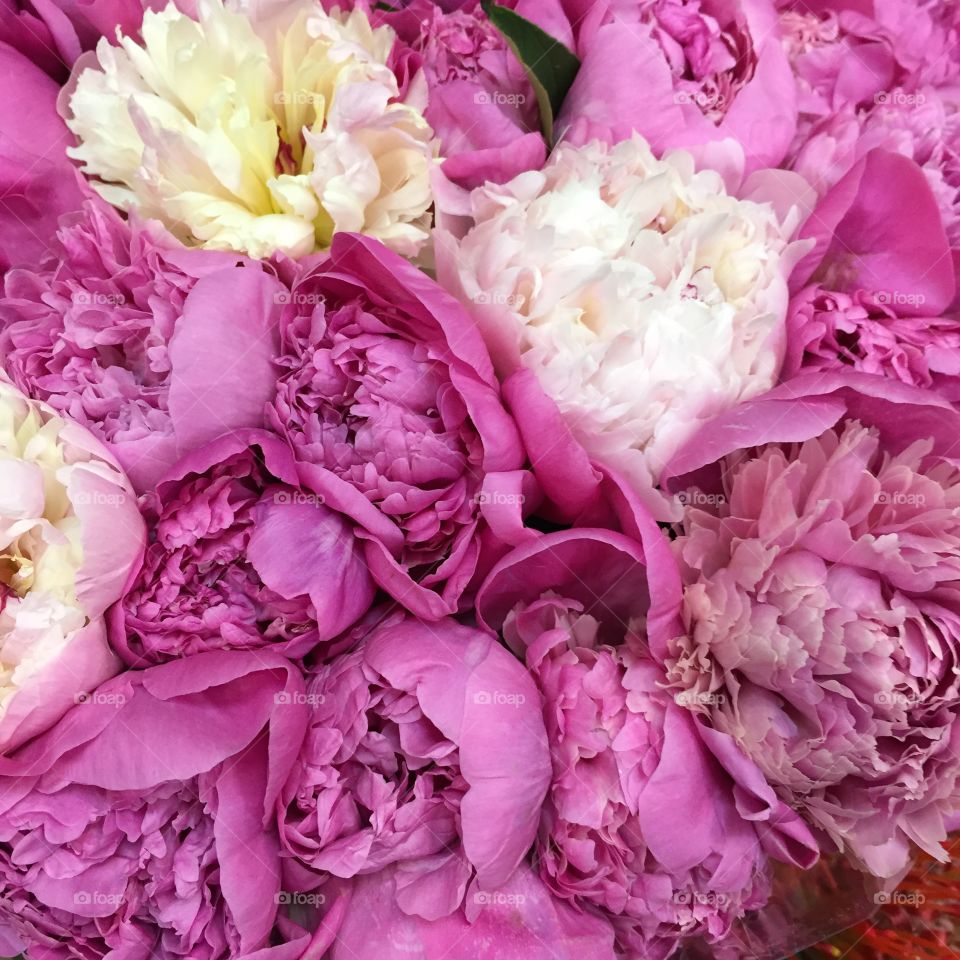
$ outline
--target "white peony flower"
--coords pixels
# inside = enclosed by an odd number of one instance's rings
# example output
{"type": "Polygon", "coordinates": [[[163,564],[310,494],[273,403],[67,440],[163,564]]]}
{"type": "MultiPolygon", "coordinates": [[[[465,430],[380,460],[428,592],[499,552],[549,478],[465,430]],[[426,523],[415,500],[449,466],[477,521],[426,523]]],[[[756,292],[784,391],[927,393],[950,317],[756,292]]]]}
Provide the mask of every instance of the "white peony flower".
{"type": "Polygon", "coordinates": [[[80,145],[69,150],[103,197],[120,208],[160,220],[185,244],[241,251],[259,259],[279,250],[295,257],[328,247],[335,230],[350,230],[372,235],[404,255],[414,256],[430,234],[430,171],[438,149],[431,129],[415,105],[399,101],[397,78],[387,64],[395,37],[390,27],[373,28],[362,10],[325,12],[318,3],[301,0],[288,6],[283,14],[259,21],[223,6],[220,0],[199,0],[197,21],[180,12],[172,2],[162,12],[145,11],[140,43],[118,34],[119,47],[102,38],[95,53],[78,62],[74,88],[69,97],[67,123],[80,145]]]}
{"type": "Polygon", "coordinates": [[[660,469],[702,421],[773,386],[781,364],[788,297],[786,278],[803,246],[788,244],[798,215],[782,223],[771,206],[729,196],[718,173],[694,170],[692,157],[679,151],[658,160],[640,136],[612,147],[595,143],[579,148],[560,145],[542,172],[524,173],[503,186],[489,184],[472,192],[473,226],[459,243],[450,238],[438,254],[441,277],[473,309],[504,377],[521,364],[530,369],[557,405],[577,439],[597,461],[622,471],[663,517],[670,515],[667,505],[653,490],[660,469]]]}

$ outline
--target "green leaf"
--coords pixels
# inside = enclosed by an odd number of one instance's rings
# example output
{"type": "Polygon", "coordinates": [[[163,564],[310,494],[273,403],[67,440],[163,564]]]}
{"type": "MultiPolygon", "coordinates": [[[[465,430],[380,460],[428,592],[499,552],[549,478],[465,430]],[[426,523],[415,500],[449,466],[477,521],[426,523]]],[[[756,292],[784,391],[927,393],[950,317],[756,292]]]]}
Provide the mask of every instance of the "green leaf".
{"type": "Polygon", "coordinates": [[[534,24],[507,8],[486,0],[482,0],[482,9],[496,29],[502,34],[528,75],[537,97],[543,131],[549,143],[553,143],[553,123],[580,67],[580,60],[570,49],[534,24]]]}

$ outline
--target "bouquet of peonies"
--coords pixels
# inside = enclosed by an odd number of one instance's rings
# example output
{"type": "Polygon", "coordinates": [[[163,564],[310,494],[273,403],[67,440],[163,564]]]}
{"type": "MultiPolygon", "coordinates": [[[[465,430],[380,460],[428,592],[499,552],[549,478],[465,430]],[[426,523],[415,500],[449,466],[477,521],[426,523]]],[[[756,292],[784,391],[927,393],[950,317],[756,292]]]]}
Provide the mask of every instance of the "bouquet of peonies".
{"type": "Polygon", "coordinates": [[[663,960],[671,956],[778,960],[913,894],[898,887],[918,855],[944,863],[960,802],[960,5],[946,0],[0,0],[0,753],[0,956],[77,960],[663,960]]]}

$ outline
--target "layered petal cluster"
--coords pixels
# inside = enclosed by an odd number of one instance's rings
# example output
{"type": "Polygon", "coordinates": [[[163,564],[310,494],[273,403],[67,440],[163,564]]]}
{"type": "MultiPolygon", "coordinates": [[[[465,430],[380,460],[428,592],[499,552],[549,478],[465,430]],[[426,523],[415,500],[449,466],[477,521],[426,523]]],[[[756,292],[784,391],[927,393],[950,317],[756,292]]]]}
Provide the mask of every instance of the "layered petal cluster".
{"type": "Polygon", "coordinates": [[[90,429],[113,452],[139,489],[147,488],[176,458],[176,440],[169,410],[171,367],[170,344],[184,313],[187,296],[200,276],[225,264],[217,255],[208,259],[185,250],[146,225],[122,220],[111,207],[90,199],[77,214],[64,219],[54,244],[37,266],[9,270],[4,279],[4,296],[0,303],[0,356],[7,374],[23,390],[90,429]]]}
{"type": "Polygon", "coordinates": [[[952,247],[960,245],[960,99],[956,79],[960,73],[958,24],[954,5],[940,2],[917,4],[896,0],[856,5],[838,2],[820,5],[815,11],[802,4],[786,3],[781,15],[785,44],[801,91],[799,128],[791,153],[791,165],[822,193],[830,188],[873,148],[893,150],[920,164],[937,199],[952,247]]]}
{"type": "Polygon", "coordinates": [[[403,44],[422,69],[429,97],[424,115],[440,140],[444,177],[461,186],[470,188],[482,185],[486,181],[502,182],[525,170],[539,168],[546,158],[546,144],[540,130],[540,120],[536,97],[528,76],[481,8],[480,0],[469,0],[448,10],[430,0],[414,0],[397,11],[376,11],[377,22],[385,22],[397,32],[398,45],[403,44]]]}
{"type": "Polygon", "coordinates": [[[957,652],[960,605],[956,587],[960,560],[960,473],[953,458],[959,421],[951,406],[934,394],[865,375],[808,374],[714,422],[668,468],[668,484],[686,505],[675,548],[685,582],[685,632],[671,643],[670,678],[685,703],[739,743],[781,795],[839,848],[879,876],[894,876],[909,861],[911,841],[943,858],[944,817],[955,809],[960,785],[957,652]]]}
{"type": "Polygon", "coordinates": [[[120,597],[130,570],[137,563],[145,541],[145,529],[129,482],[97,441],[79,426],[60,420],[50,408],[26,398],[7,383],[0,383],[0,565],[0,750],[9,750],[44,730],[80,698],[117,671],[120,665],[107,646],[103,614],[120,597]]]}
{"type": "Polygon", "coordinates": [[[674,630],[670,554],[663,540],[648,540],[649,562],[662,589],[651,598],[640,546],[622,535],[583,529],[549,535],[507,557],[490,576],[477,600],[480,616],[500,629],[507,643],[524,659],[539,689],[554,770],[534,857],[543,880],[556,896],[609,920],[615,932],[618,957],[669,957],[685,939],[701,938],[712,945],[725,939],[738,917],[765,904],[768,890],[767,852],[810,865],[817,850],[808,832],[779,804],[756,770],[727,740],[703,738],[693,715],[664,691],[666,673],[653,653],[674,630]]]}
{"type": "Polygon", "coordinates": [[[558,127],[572,143],[583,144],[595,139],[618,142],[639,131],[658,153],[678,148],[707,151],[726,140],[749,171],[780,164],[786,154],[797,127],[796,84],[779,38],[777,13],[772,0],[746,0],[732,5],[721,0],[613,0],[587,5],[575,0],[517,0],[516,9],[575,50],[583,62],[558,119],[558,127]]]}
{"type": "Polygon", "coordinates": [[[296,257],[328,246],[334,231],[351,230],[373,235],[404,254],[414,255],[427,238],[432,200],[428,178],[435,154],[432,131],[416,105],[401,99],[397,77],[387,64],[395,40],[390,28],[373,28],[362,10],[328,12],[308,0],[285,5],[270,15],[258,5],[256,19],[222,5],[221,0],[199,0],[196,20],[179,11],[172,2],[160,12],[146,11],[139,41],[121,35],[117,47],[102,38],[95,54],[78,62],[67,99],[67,124],[80,143],[69,151],[103,197],[121,208],[160,220],[183,243],[265,257],[279,251],[296,257]]]}
{"type": "Polygon", "coordinates": [[[348,523],[317,496],[300,490],[288,448],[277,438],[259,431],[238,431],[201,446],[178,463],[141,502],[152,537],[142,563],[123,599],[111,614],[111,640],[128,662],[141,665],[215,649],[253,649],[267,646],[294,658],[337,636],[368,610],[375,590],[348,523]]]}
{"type": "Polygon", "coordinates": [[[474,226],[459,243],[448,239],[438,257],[441,278],[470,306],[487,339],[501,376],[527,367],[558,406],[576,438],[595,460],[618,467],[641,489],[652,490],[655,473],[703,420],[769,388],[775,382],[782,358],[787,307],[786,279],[797,255],[789,240],[797,222],[791,212],[782,221],[771,205],[730,196],[716,172],[695,170],[690,156],[678,152],[659,160],[637,135],[611,149],[597,143],[582,148],[558,147],[542,172],[525,173],[502,187],[489,185],[472,193],[474,226]]]}
{"type": "Polygon", "coordinates": [[[796,291],[789,308],[787,349],[782,374],[784,379],[804,369],[830,371],[854,370],[887,377],[938,392],[954,400],[958,395],[956,349],[960,341],[960,322],[953,307],[956,285],[950,246],[936,199],[921,168],[912,160],[887,150],[875,149],[868,152],[819,202],[801,233],[815,244],[791,277],[796,291]]]}
{"type": "Polygon", "coordinates": [[[363,238],[342,236],[335,241],[329,258],[300,272],[288,291],[280,290],[279,347],[273,357],[277,374],[268,413],[269,424],[290,442],[303,480],[316,493],[352,519],[365,546],[365,558],[379,585],[415,614],[431,619],[456,612],[480,565],[489,531],[485,513],[510,513],[518,530],[524,498],[521,472],[525,457],[513,422],[502,406],[487,352],[467,313],[448,294],[401,258],[363,238]]]}
{"type": "Polygon", "coordinates": [[[225,960],[264,948],[266,958],[281,885],[276,828],[262,826],[303,735],[302,678],[278,658],[240,654],[213,654],[115,678],[100,688],[89,701],[75,707],[64,723],[5,763],[0,781],[0,896],[2,919],[31,955],[52,960],[114,956],[225,960]]]}
{"type": "Polygon", "coordinates": [[[834,371],[847,367],[860,372],[889,377],[915,386],[934,390],[955,401],[960,399],[960,324],[953,317],[899,316],[894,294],[877,294],[860,291],[853,294],[827,290],[813,284],[792,299],[788,323],[790,339],[784,367],[784,377],[804,369],[834,371]]]}
{"type": "Polygon", "coordinates": [[[375,873],[397,863],[397,904],[404,913],[432,920],[447,916],[460,906],[468,890],[494,891],[507,882],[533,842],[550,775],[549,759],[536,689],[521,664],[487,634],[449,620],[428,624],[395,614],[384,621],[351,652],[309,674],[305,696],[310,709],[308,733],[300,760],[284,792],[280,818],[282,842],[287,852],[313,871],[313,885],[329,874],[342,878],[375,873]]]}

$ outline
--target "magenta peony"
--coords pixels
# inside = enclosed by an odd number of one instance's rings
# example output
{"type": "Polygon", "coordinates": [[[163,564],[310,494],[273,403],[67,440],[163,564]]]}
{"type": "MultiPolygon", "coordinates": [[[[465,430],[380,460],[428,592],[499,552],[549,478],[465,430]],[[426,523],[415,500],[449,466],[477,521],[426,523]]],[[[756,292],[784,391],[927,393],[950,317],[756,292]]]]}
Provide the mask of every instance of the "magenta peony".
{"type": "Polygon", "coordinates": [[[791,302],[787,325],[787,346],[782,375],[784,380],[804,369],[833,371],[853,369],[937,391],[953,399],[960,399],[960,369],[955,352],[960,343],[960,322],[951,309],[956,290],[950,249],[935,199],[920,168],[910,159],[888,151],[872,150],[823,197],[802,231],[815,245],[790,278],[797,291],[791,302]]]}
{"type": "Polygon", "coordinates": [[[65,218],[50,250],[38,266],[11,270],[6,276],[0,308],[0,357],[7,374],[25,391],[92,430],[115,454],[139,490],[149,488],[177,458],[177,443],[169,413],[169,398],[172,375],[171,342],[183,323],[188,295],[201,275],[229,264],[217,254],[203,256],[187,250],[152,227],[126,221],[100,201],[88,200],[79,212],[65,218]]]}
{"type": "Polygon", "coordinates": [[[313,871],[313,886],[329,874],[343,878],[373,873],[398,863],[396,900],[402,912],[432,920],[447,916],[460,905],[468,889],[492,892],[508,881],[534,840],[550,767],[536,690],[520,663],[484,633],[448,620],[427,624],[394,614],[372,631],[354,651],[314,670],[308,677],[306,695],[311,720],[302,757],[284,791],[280,816],[282,843],[290,855],[313,871]]]}
{"type": "Polygon", "coordinates": [[[916,386],[934,390],[954,401],[960,401],[960,322],[954,317],[899,316],[895,294],[858,292],[851,294],[827,290],[812,284],[793,299],[788,319],[789,343],[783,373],[785,379],[803,369],[829,371],[850,368],[860,372],[889,377],[916,386]]]}
{"type": "Polygon", "coordinates": [[[294,465],[288,449],[275,437],[260,431],[238,431],[207,444],[179,462],[142,501],[151,537],[142,565],[123,600],[111,613],[112,643],[129,662],[140,665],[213,649],[249,649],[267,646],[289,656],[300,656],[339,634],[367,611],[375,591],[348,523],[314,495],[296,486],[294,465]]]}
{"type": "Polygon", "coordinates": [[[534,854],[541,876],[555,895],[609,919],[616,932],[617,956],[666,958],[687,938],[701,937],[712,943],[722,941],[737,918],[765,903],[767,892],[766,853],[807,866],[816,859],[816,847],[807,829],[775,799],[755,768],[727,739],[699,729],[692,715],[663,690],[666,674],[655,655],[678,630],[679,586],[667,546],[653,523],[644,523],[645,550],[623,535],[587,529],[551,534],[508,555],[495,569],[478,596],[478,613],[489,625],[500,628],[507,643],[525,660],[539,689],[553,765],[553,776],[534,854]]]}
{"type": "Polygon", "coordinates": [[[295,960],[289,949],[268,950],[281,887],[276,826],[265,826],[277,790],[294,759],[304,731],[303,683],[298,671],[277,657],[214,653],[115,678],[73,709],[61,725],[0,766],[0,922],[19,937],[30,956],[45,960],[87,960],[95,957],[224,960],[264,949],[263,960],[295,960]]]}
{"type": "Polygon", "coordinates": [[[375,583],[414,614],[433,620],[467,606],[473,584],[504,548],[500,539],[522,535],[522,513],[527,492],[524,451],[512,419],[503,409],[489,356],[473,323],[459,303],[421,272],[372,239],[346,234],[335,239],[329,256],[290,269],[289,288],[265,274],[250,276],[250,287],[239,290],[231,270],[204,278],[204,307],[177,346],[185,362],[171,406],[176,432],[193,446],[217,435],[221,409],[252,426],[268,425],[287,440],[298,462],[298,476],[307,489],[351,520],[375,583]],[[245,313],[264,335],[237,348],[248,377],[211,374],[204,351],[232,339],[236,315],[245,313]]]}
{"type": "Polygon", "coordinates": [[[639,132],[659,154],[675,148],[709,152],[710,145],[726,140],[735,142],[748,171],[778,165],[787,153],[797,125],[796,85],[778,35],[777,16],[772,0],[745,0],[734,5],[717,0],[613,0],[592,4],[576,0],[519,0],[516,9],[571,46],[583,61],[556,124],[569,142],[580,145],[596,139],[614,143],[639,132]]]}
{"type": "Polygon", "coordinates": [[[935,394],[867,375],[812,373],[793,380],[705,426],[668,468],[664,481],[686,507],[675,548],[683,573],[685,630],[669,642],[669,676],[678,698],[739,744],[784,799],[841,850],[881,877],[894,876],[909,863],[911,842],[943,859],[944,817],[954,810],[960,786],[957,647],[960,642],[960,475],[954,458],[960,415],[935,394]]]}
{"type": "Polygon", "coordinates": [[[282,317],[276,398],[270,406],[269,421],[292,443],[305,483],[355,521],[370,569],[379,585],[415,614],[431,618],[455,612],[480,562],[486,529],[484,510],[520,512],[524,500],[519,473],[525,459],[515,426],[501,406],[487,353],[465,310],[416,269],[374,242],[347,236],[334,245],[330,259],[298,277],[282,317]]]}
{"type": "MultiPolygon", "coordinates": [[[[166,5],[166,0],[55,0],[0,0],[0,41],[13,46],[60,83],[65,82],[74,63],[82,51],[93,49],[101,36],[112,36],[118,27],[126,32],[138,31],[146,8],[160,9],[166,5]]],[[[195,0],[177,0],[177,6],[187,10],[195,5],[195,0]]]]}
{"type": "Polygon", "coordinates": [[[800,121],[791,154],[791,165],[822,193],[831,187],[874,147],[895,151],[916,161],[923,169],[939,205],[953,247],[960,246],[960,95],[957,84],[960,73],[960,27],[955,4],[938,0],[918,4],[908,0],[868,0],[864,4],[833,0],[814,4],[799,0],[780,4],[785,46],[800,90],[800,121]]]}
{"type": "Polygon", "coordinates": [[[449,10],[431,0],[414,0],[395,12],[375,11],[376,20],[389,25],[397,32],[399,43],[422,70],[427,87],[427,105],[424,116],[440,140],[444,177],[463,187],[473,188],[487,181],[504,182],[524,170],[540,168],[546,157],[546,144],[541,133],[537,100],[527,75],[501,35],[481,10],[480,0],[468,0],[449,10]]]}

